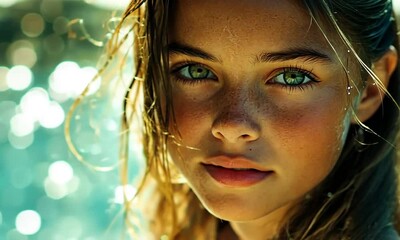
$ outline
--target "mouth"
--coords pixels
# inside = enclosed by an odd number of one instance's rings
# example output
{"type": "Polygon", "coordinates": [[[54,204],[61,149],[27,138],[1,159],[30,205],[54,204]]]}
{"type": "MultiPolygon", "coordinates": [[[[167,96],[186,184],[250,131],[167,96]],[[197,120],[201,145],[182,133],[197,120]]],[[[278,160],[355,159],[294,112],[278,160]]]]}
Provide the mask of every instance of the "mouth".
{"type": "Polygon", "coordinates": [[[202,163],[203,166],[213,179],[219,183],[228,187],[248,187],[256,184],[260,182],[275,172],[265,169],[257,164],[249,160],[241,158],[236,159],[234,158],[222,157],[218,157],[214,158],[207,159],[206,163],[202,163]]]}

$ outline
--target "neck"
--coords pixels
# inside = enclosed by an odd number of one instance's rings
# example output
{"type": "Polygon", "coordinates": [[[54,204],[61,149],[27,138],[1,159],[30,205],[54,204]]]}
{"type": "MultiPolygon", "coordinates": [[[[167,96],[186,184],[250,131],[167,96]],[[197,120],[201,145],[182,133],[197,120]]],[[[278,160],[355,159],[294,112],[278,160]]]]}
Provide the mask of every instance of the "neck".
{"type": "Polygon", "coordinates": [[[287,214],[287,207],[283,207],[278,209],[271,213],[261,218],[253,220],[248,221],[234,222],[230,222],[230,225],[233,230],[232,232],[237,236],[237,239],[244,240],[257,240],[276,239],[280,229],[281,223],[284,219],[287,214]]]}

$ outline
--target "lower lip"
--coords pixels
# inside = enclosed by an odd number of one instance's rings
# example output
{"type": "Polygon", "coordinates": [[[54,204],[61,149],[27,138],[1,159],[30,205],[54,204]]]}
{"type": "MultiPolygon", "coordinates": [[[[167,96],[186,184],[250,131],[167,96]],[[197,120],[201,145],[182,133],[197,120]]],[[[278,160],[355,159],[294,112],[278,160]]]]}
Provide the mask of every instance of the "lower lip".
{"type": "Polygon", "coordinates": [[[260,171],[252,169],[250,170],[236,170],[212,165],[208,165],[204,164],[204,166],[208,173],[218,182],[224,185],[234,187],[247,187],[255,184],[261,181],[274,172],[270,171],[260,171]]]}

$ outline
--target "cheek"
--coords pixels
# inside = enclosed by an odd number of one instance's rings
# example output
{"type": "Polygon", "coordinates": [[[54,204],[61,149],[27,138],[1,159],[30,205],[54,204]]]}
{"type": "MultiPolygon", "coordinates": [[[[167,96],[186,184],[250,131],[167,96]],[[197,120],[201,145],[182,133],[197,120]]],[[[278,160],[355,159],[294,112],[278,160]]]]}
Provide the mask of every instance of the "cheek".
{"type": "Polygon", "coordinates": [[[173,110],[174,112],[174,118],[176,122],[176,126],[172,128],[170,124],[170,131],[174,134],[178,134],[183,140],[184,138],[186,144],[192,144],[201,136],[207,134],[207,128],[209,132],[210,130],[212,114],[210,107],[213,103],[208,101],[206,102],[200,102],[196,99],[191,96],[181,96],[180,94],[176,94],[174,98],[173,110]]]}
{"type": "Polygon", "coordinates": [[[343,131],[346,112],[344,103],[339,105],[337,102],[329,102],[332,104],[327,104],[319,102],[305,105],[292,106],[285,108],[280,108],[279,115],[277,114],[275,118],[276,120],[271,122],[271,123],[281,137],[286,138],[289,142],[290,139],[295,140],[303,139],[305,140],[314,138],[314,144],[318,145],[317,139],[325,139],[335,142],[341,138],[343,131]]]}
{"type": "Polygon", "coordinates": [[[282,104],[278,107],[278,111],[271,123],[271,129],[273,129],[273,133],[277,138],[279,146],[275,146],[275,150],[279,147],[279,151],[282,167],[293,174],[299,176],[299,179],[307,179],[310,183],[321,180],[328,174],[336,162],[340,154],[347,133],[349,122],[346,97],[340,90],[332,90],[330,91],[325,91],[323,96],[317,97],[312,97],[313,101],[307,101],[296,104],[282,104]]]}

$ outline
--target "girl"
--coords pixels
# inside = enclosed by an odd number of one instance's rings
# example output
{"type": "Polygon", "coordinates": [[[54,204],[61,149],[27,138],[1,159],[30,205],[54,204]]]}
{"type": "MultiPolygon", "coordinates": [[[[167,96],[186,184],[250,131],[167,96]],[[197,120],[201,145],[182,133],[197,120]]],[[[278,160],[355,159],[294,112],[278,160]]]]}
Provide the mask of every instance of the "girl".
{"type": "MultiPolygon", "coordinates": [[[[392,13],[392,3],[388,0],[302,0],[217,0],[174,0],[132,1],[110,43],[112,53],[128,38],[119,38],[124,20],[135,19],[132,29],[134,33],[135,76],[126,94],[123,130],[129,130],[135,104],[143,104],[143,143],[147,166],[145,176],[136,196],[138,203],[126,205],[126,221],[133,237],[138,238],[132,225],[134,209],[142,209],[152,235],[156,239],[239,239],[243,240],[288,239],[399,239],[395,229],[397,198],[396,150],[395,142],[398,126],[399,77],[398,73],[396,25],[392,13]]],[[[121,162],[127,160],[128,131],[123,131],[121,162]]]]}

